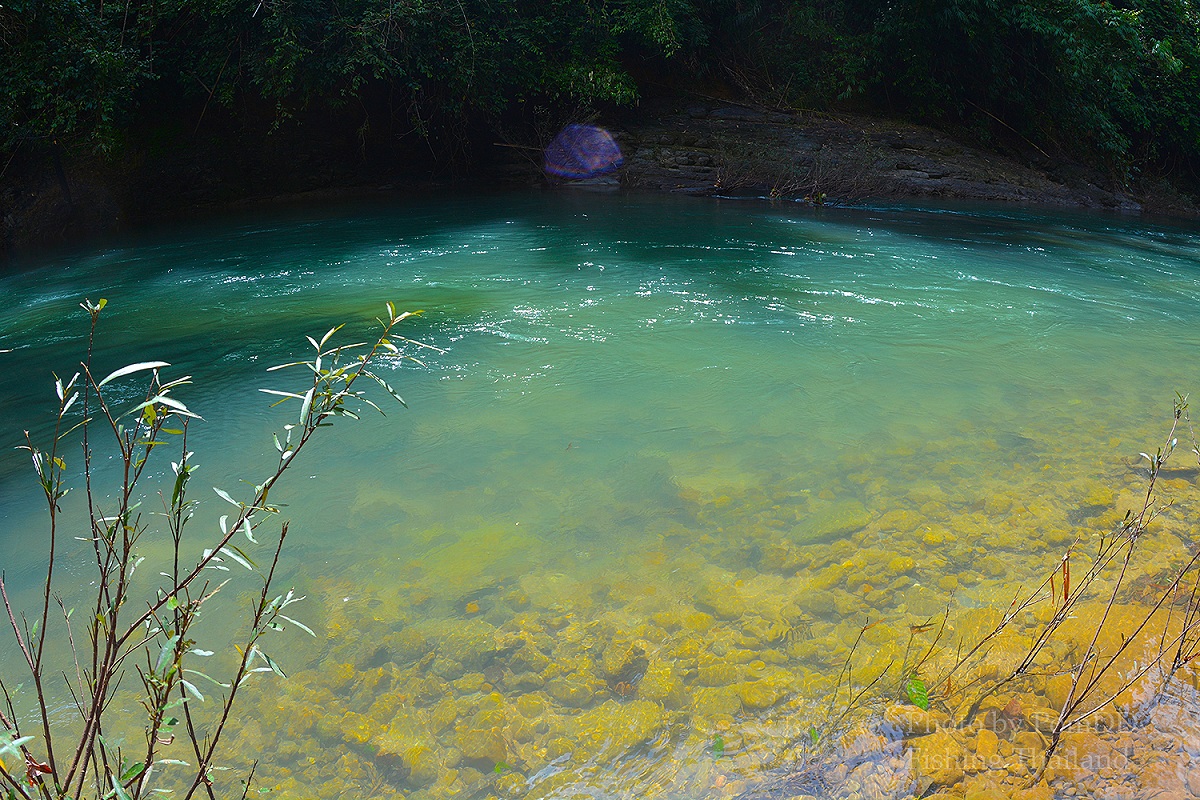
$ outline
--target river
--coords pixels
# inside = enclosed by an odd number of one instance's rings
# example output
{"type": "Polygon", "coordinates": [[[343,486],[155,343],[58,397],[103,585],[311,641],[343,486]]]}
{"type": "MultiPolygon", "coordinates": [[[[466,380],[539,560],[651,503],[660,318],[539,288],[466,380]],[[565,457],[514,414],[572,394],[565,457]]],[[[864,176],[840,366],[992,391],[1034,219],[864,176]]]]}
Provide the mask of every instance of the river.
{"type": "MultiPolygon", "coordinates": [[[[778,789],[800,737],[836,750],[822,778],[791,787],[790,795],[883,796],[1020,784],[1016,734],[1001,736],[996,763],[961,766],[991,747],[975,728],[957,731],[960,767],[934,775],[912,743],[878,715],[885,705],[913,705],[908,677],[932,686],[959,642],[983,635],[1020,586],[1033,587],[1075,541],[1077,572],[1100,533],[1113,530],[1146,491],[1146,460],[1170,429],[1174,394],[1195,391],[1200,340],[1200,234],[1192,227],[1128,217],[987,207],[813,209],[796,204],[543,190],[246,213],[138,233],[12,264],[0,284],[0,420],[0,562],[19,606],[37,598],[46,516],[21,443],[23,429],[45,442],[54,399],[52,374],[72,375],[86,345],[84,298],[108,300],[98,328],[97,373],[151,358],[171,363],[164,376],[193,375],[176,394],[204,419],[191,424],[198,537],[215,534],[224,503],[208,487],[244,493],[274,464],[271,434],[296,414],[257,390],[298,386],[267,366],[307,355],[306,339],[343,322],[346,341],[365,338],[387,302],[421,313],[402,332],[428,345],[380,367],[409,408],[373,396],[387,414],[340,421],[303,452],[274,497],[292,523],[281,581],[307,597],[294,613],[318,634],[285,630],[270,645],[288,680],[256,676],[235,719],[230,765],[259,761],[256,782],[279,797],[727,797],[778,789]],[[910,638],[950,609],[937,657],[909,675],[910,638]],[[825,729],[845,691],[886,673],[846,719],[825,729]]],[[[1134,577],[1149,587],[1188,557],[1196,532],[1195,456],[1183,440],[1160,487],[1173,501],[1140,551],[1134,577]]],[[[1184,776],[1200,747],[1187,683],[1168,720],[1143,704],[1093,738],[1112,749],[1153,729],[1184,776]]],[[[1154,762],[1134,760],[1140,767],[1051,772],[1051,790],[1138,795],[1154,762]]],[[[247,575],[226,589],[232,601],[203,629],[219,663],[254,585],[247,575]]],[[[92,579],[83,545],[76,543],[61,586],[70,600],[92,579]]],[[[1051,706],[1052,691],[1031,683],[1020,696],[1025,706],[1051,706]]],[[[144,482],[149,503],[164,484],[171,455],[144,482]]],[[[151,562],[168,552],[160,533],[144,541],[151,562]]],[[[16,649],[4,644],[0,666],[16,675],[16,649]]],[[[957,709],[953,682],[933,704],[957,709]]],[[[78,446],[71,445],[67,472],[79,475],[78,446]]],[[[79,521],[81,491],[63,505],[79,521]]]]}

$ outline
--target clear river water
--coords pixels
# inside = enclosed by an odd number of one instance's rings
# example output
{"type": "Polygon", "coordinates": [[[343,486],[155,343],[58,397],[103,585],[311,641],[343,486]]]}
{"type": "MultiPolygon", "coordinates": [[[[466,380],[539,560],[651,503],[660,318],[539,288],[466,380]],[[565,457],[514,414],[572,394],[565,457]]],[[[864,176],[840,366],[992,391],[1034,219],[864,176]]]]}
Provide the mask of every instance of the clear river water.
{"type": "MultiPolygon", "coordinates": [[[[0,564],[16,604],[31,608],[38,594],[46,526],[21,436],[48,437],[54,373],[72,375],[86,345],[81,299],[105,297],[96,358],[101,370],[158,358],[195,380],[177,394],[205,419],[189,433],[197,464],[195,536],[215,534],[223,503],[207,486],[242,492],[274,464],[271,434],[296,414],[256,390],[289,387],[289,376],[265,368],[307,354],[306,339],[344,321],[346,340],[366,337],[386,301],[422,313],[402,333],[434,347],[381,367],[409,408],[373,396],[386,412],[323,430],[278,488],[292,526],[281,575],[306,598],[295,613],[318,635],[288,629],[269,645],[289,679],[256,677],[235,717],[228,763],[240,769],[257,759],[256,783],[282,797],[899,797],[993,791],[1010,797],[1034,771],[1020,747],[1045,734],[1027,710],[1056,708],[1054,688],[1028,682],[998,706],[1014,723],[997,737],[955,716],[958,689],[938,683],[939,658],[986,632],[1020,586],[1034,586],[1077,540],[1080,552],[1142,502],[1146,461],[1170,429],[1173,394],[1197,390],[1200,343],[1200,233],[1195,226],[1093,214],[990,208],[867,207],[817,210],[787,203],[545,191],[421,197],[418,201],[252,212],[150,231],[10,265],[0,283],[0,409],[0,564]],[[949,734],[914,735],[895,709],[917,709],[907,679],[919,676],[954,726],[949,734]],[[948,611],[949,628],[930,663],[912,665],[910,640],[948,611]],[[883,674],[861,699],[845,698],[883,674]]],[[[1175,676],[1156,700],[1123,701],[1108,725],[1078,736],[1076,762],[1040,777],[1045,796],[1142,796],[1158,785],[1184,793],[1200,749],[1193,681],[1175,676]],[[1079,767],[1085,746],[1105,764],[1079,767]]],[[[1171,501],[1133,574],[1146,597],[1196,545],[1196,458],[1182,445],[1159,487],[1171,501]]],[[[206,621],[204,637],[220,663],[255,585],[248,575],[230,584],[228,610],[206,621]]],[[[91,577],[85,556],[66,567],[61,591],[81,597],[91,577]]],[[[163,486],[171,454],[146,481],[147,498],[163,486]]],[[[18,676],[17,653],[6,638],[0,668],[18,676]]],[[[168,552],[162,533],[144,543],[151,562],[168,552]]],[[[1072,664],[1069,641],[1045,675],[1072,664]]],[[[1125,593],[1119,609],[1132,615],[1142,595],[1125,593]]],[[[63,510],[80,520],[79,493],[63,510]]]]}

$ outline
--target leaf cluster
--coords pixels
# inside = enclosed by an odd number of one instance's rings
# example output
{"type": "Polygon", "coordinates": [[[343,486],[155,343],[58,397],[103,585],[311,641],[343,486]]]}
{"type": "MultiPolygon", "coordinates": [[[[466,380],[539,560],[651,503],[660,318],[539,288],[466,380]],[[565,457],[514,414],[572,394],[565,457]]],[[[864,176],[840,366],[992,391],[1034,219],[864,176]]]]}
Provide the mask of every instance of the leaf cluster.
{"type": "Polygon", "coordinates": [[[298,414],[275,437],[277,463],[245,499],[213,486],[216,497],[229,507],[213,532],[190,533],[200,503],[189,491],[199,468],[188,445],[188,427],[200,419],[176,395],[191,378],[163,379],[164,361],[137,362],[97,378],[92,372],[91,345],[105,301],[82,303],[91,320],[88,355],[70,380],[55,379],[56,419],[49,445],[42,448],[27,434],[26,445],[50,518],[44,587],[35,608],[24,608],[11,598],[0,573],[0,595],[13,640],[23,660],[25,681],[0,673],[0,789],[10,798],[56,800],[87,797],[126,800],[177,791],[186,799],[199,793],[215,800],[221,738],[241,686],[266,672],[286,679],[284,668],[269,652],[267,637],[291,627],[315,637],[290,607],[304,599],[293,590],[275,591],[274,579],[288,531],[285,521],[273,541],[264,541],[280,511],[269,495],[312,437],[338,417],[357,418],[361,407],[379,408],[358,385],[365,377],[404,403],[376,368],[381,359],[409,359],[405,346],[424,346],[397,334],[394,328],[411,315],[388,305],[382,335],[372,342],[332,344],[340,325],[318,340],[310,338],[312,357],[272,369],[303,368],[306,377],[302,391],[263,389],[283,402],[298,401],[298,414]],[[239,575],[256,575],[261,587],[241,638],[225,656],[235,664],[227,678],[217,678],[197,661],[216,654],[199,646],[192,631],[224,586],[239,575]],[[93,572],[91,599],[60,594],[65,526],[78,531],[93,572]],[[170,465],[169,488],[158,492],[159,511],[150,512],[143,484],[154,474],[163,446],[180,454],[170,465]],[[81,480],[87,519],[81,524],[63,510],[71,479],[81,480]],[[114,400],[140,381],[144,389],[140,400],[123,409],[114,400]],[[95,466],[111,452],[117,468],[115,486],[102,490],[110,475],[95,466]],[[143,741],[131,740],[122,722],[140,716],[143,721],[143,741]],[[146,544],[169,536],[169,558],[147,555],[163,549],[146,544]],[[82,464],[70,471],[66,451],[77,442],[82,464]],[[69,604],[82,600],[85,611],[77,615],[69,604]],[[70,653],[67,665],[50,653],[70,653]],[[219,697],[206,709],[206,691],[219,697]]]}

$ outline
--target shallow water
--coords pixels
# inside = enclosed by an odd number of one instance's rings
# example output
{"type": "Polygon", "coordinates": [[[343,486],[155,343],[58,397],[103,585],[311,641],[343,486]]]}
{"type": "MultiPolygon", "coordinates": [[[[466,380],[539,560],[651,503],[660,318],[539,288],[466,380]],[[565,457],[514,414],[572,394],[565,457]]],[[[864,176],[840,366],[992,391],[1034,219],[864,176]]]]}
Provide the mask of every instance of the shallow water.
{"type": "MultiPolygon", "coordinates": [[[[261,759],[257,780],[285,796],[727,796],[762,789],[772,755],[829,714],[825,704],[862,626],[875,622],[854,654],[879,668],[902,656],[909,627],[951,608],[963,631],[973,630],[969,609],[1006,608],[1016,587],[1056,565],[1064,547],[1137,501],[1145,481],[1137,453],[1158,447],[1170,423],[1172,393],[1195,390],[1194,361],[1200,341],[1200,235],[1190,228],[1123,218],[986,208],[813,210],[788,204],[540,191],[212,220],[18,265],[0,279],[0,367],[0,445],[18,445],[23,428],[45,437],[53,371],[69,376],[84,344],[80,299],[105,297],[97,372],[153,357],[196,379],[181,395],[206,421],[191,432],[203,486],[233,487],[271,468],[270,434],[295,413],[270,408],[256,388],[287,386],[265,366],[305,354],[304,338],[344,321],[359,339],[387,300],[424,313],[405,334],[441,349],[386,368],[410,407],[338,427],[305,452],[280,492],[294,523],[282,573],[308,598],[301,616],[318,631],[316,642],[293,630],[279,647],[292,677],[249,694],[234,762],[261,759]]],[[[0,460],[0,566],[26,603],[36,592],[40,515],[26,461],[18,453],[0,460]]],[[[835,796],[912,794],[912,757],[886,729],[877,778],[803,788],[835,796]]],[[[1177,562],[1194,537],[1194,472],[1176,472],[1156,561],[1177,562]]],[[[1196,752],[1187,696],[1172,717],[1179,753],[1196,752]]],[[[199,529],[214,530],[221,500],[204,497],[199,529]]],[[[884,703],[904,700],[894,687],[880,687],[884,703]]],[[[212,627],[207,634],[222,645],[232,633],[212,627]]]]}

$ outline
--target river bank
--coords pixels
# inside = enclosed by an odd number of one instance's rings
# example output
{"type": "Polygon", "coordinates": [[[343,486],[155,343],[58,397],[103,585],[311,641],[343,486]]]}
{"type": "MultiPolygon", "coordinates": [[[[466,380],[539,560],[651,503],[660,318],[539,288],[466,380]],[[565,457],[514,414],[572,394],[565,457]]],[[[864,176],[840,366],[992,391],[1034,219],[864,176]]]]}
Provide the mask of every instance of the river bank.
{"type": "MultiPolygon", "coordinates": [[[[906,121],[857,115],[783,111],[711,99],[675,99],[647,102],[599,120],[613,131],[627,156],[623,169],[607,183],[629,189],[704,195],[745,194],[809,200],[816,204],[851,204],[867,199],[923,199],[1003,202],[1024,205],[1194,216],[1200,208],[1165,183],[1139,187],[1118,187],[1109,177],[1080,164],[1056,158],[1018,140],[1005,144],[1005,153],[964,142],[938,130],[906,121]]],[[[0,194],[0,255],[80,240],[130,227],[255,205],[288,202],[315,203],[336,199],[403,194],[437,185],[543,185],[536,144],[523,141],[513,148],[478,135],[465,162],[446,161],[412,144],[359,141],[326,119],[314,135],[309,127],[278,131],[260,138],[243,131],[208,137],[158,131],[131,142],[121,159],[22,153],[9,164],[0,194]]]]}

